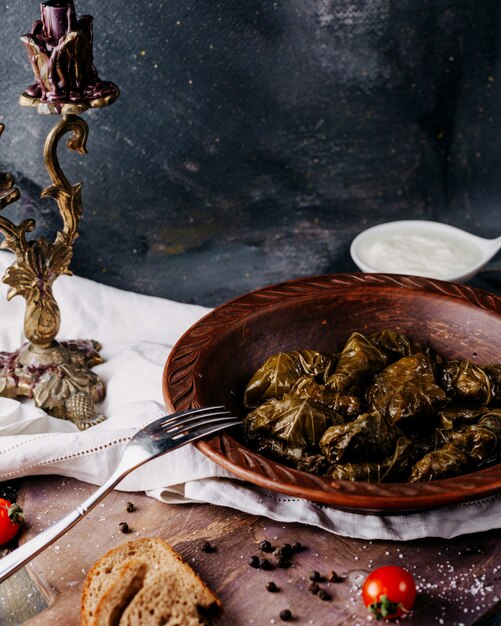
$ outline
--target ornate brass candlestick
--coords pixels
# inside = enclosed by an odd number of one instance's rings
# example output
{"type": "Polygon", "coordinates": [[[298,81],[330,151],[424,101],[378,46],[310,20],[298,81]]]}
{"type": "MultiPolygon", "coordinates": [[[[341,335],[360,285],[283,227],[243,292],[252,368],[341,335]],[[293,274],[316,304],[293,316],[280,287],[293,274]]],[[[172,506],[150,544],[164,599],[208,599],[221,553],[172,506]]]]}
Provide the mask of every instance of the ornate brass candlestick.
{"type": "MultiPolygon", "coordinates": [[[[36,222],[30,218],[17,225],[0,215],[0,230],[6,236],[0,247],[14,251],[17,260],[6,270],[3,280],[9,286],[8,299],[21,294],[26,300],[24,331],[28,341],[14,353],[0,352],[0,395],[8,397],[24,396],[33,397],[36,404],[52,415],[75,422],[82,430],[106,418],[97,414],[95,403],[101,401],[105,394],[104,384],[89,368],[103,362],[98,352],[101,346],[93,340],[55,341],[60,325],[60,312],[51,287],[58,276],[72,273],[69,268],[82,214],[81,183],[71,185],[61,169],[57,155],[58,143],[66,133],[72,133],[66,145],[71,150],[84,154],[88,132],[88,124],[74,113],[111,104],[119,95],[119,89],[112,83],[101,81],[93,64],[92,49],[92,17],[84,16],[77,21],[73,1],[51,0],[42,4],[42,20],[35,23],[32,33],[23,37],[37,81],[22,94],[20,101],[23,106],[36,106],[39,113],[63,116],[45,139],[44,159],[52,184],[41,192],[41,196],[54,198],[64,224],[52,243],[43,238],[29,242],[25,236],[35,228],[36,222]]],[[[0,174],[0,210],[19,199],[19,193],[10,174],[0,174]]],[[[0,124],[0,136],[5,127],[0,124]]]]}

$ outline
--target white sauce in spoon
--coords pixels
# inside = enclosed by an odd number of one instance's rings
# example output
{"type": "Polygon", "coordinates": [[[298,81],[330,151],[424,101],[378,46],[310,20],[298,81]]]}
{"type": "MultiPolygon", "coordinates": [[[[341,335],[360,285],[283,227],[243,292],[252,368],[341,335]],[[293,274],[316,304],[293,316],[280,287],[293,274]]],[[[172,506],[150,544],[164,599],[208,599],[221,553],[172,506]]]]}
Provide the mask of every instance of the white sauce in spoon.
{"type": "Polygon", "coordinates": [[[416,234],[394,235],[389,234],[381,239],[370,244],[362,255],[366,263],[378,271],[407,274],[442,279],[458,274],[467,269],[481,260],[481,254],[479,250],[463,241],[459,241],[447,236],[440,237],[416,234]]]}

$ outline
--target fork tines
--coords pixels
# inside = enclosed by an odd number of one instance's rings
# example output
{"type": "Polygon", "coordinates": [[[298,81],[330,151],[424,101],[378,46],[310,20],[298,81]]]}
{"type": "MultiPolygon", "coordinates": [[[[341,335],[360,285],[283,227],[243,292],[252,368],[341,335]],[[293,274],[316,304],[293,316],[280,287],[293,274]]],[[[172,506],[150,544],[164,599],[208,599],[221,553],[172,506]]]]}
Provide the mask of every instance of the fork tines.
{"type": "Polygon", "coordinates": [[[161,425],[163,432],[173,439],[189,433],[192,434],[197,430],[197,436],[203,436],[224,428],[240,424],[241,420],[223,407],[219,406],[199,409],[192,409],[179,413],[164,420],[161,425]]]}

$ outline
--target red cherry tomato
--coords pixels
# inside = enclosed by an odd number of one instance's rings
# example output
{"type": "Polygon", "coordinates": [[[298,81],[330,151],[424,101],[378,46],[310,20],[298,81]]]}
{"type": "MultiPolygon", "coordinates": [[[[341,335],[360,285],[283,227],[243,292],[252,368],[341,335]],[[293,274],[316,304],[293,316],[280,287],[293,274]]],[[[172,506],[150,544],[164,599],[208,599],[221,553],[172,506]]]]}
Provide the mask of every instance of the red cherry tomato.
{"type": "Polygon", "coordinates": [[[24,515],[18,504],[12,504],[7,499],[0,498],[0,545],[4,545],[13,539],[17,534],[21,525],[24,521],[24,515]]]}
{"type": "Polygon", "coordinates": [[[378,620],[385,619],[393,619],[408,613],[413,607],[416,596],[416,589],[414,580],[411,574],[399,566],[383,566],[373,571],[366,579],[362,588],[362,596],[365,605],[378,620]]]}

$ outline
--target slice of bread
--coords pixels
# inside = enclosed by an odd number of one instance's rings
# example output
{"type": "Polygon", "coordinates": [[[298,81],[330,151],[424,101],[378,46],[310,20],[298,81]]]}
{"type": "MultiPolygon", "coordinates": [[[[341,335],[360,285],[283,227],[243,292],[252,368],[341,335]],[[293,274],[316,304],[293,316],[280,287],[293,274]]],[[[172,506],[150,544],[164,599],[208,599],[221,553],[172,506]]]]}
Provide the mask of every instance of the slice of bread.
{"type": "MultiPolygon", "coordinates": [[[[148,603],[159,588],[162,593],[161,607],[170,603],[173,607],[172,619],[177,620],[182,608],[185,612],[180,621],[163,621],[159,624],[184,624],[189,625],[210,623],[210,615],[216,616],[221,610],[221,604],[219,600],[188,565],[184,563],[171,547],[160,538],[142,538],[121,545],[102,556],[90,569],[85,580],[82,595],[81,616],[83,626],[116,626],[128,623],[140,623],[122,621],[130,606],[135,605],[135,611],[131,611],[132,616],[136,615],[137,610],[146,611],[146,605],[141,604],[139,597],[143,590],[150,590],[143,596],[148,603]]],[[[152,607],[147,608],[149,615],[152,607]]]]}

